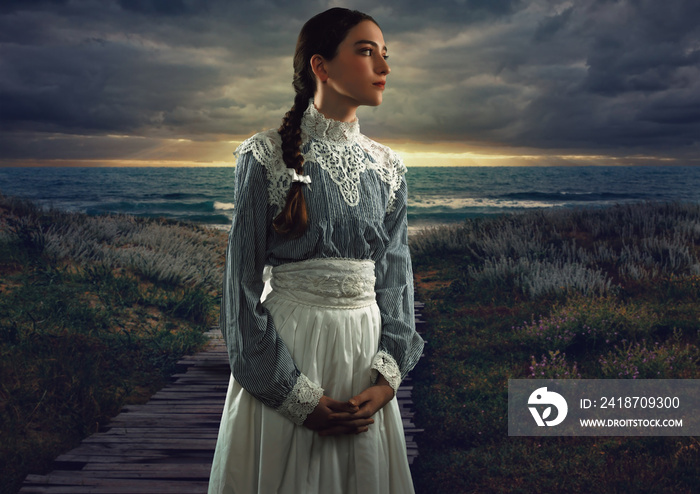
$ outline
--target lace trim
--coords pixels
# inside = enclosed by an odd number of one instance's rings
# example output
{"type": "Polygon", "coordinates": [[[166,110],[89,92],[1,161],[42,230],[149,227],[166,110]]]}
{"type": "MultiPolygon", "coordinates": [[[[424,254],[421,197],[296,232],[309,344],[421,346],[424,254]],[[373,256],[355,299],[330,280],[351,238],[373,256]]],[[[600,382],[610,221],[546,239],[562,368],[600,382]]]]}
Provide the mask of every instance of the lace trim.
{"type": "Polygon", "coordinates": [[[304,268],[301,263],[286,264],[277,269],[272,268],[272,290],[286,290],[291,291],[300,290],[324,297],[345,298],[357,298],[363,295],[370,294],[374,295],[375,276],[374,271],[374,264],[371,260],[360,263],[350,263],[349,267],[341,262],[323,259],[313,259],[318,266],[313,268],[314,264],[308,263],[311,259],[307,260],[308,268],[304,268]],[[292,267],[291,272],[285,272],[284,268],[292,267]]]}
{"type": "Polygon", "coordinates": [[[324,392],[322,388],[308,379],[304,374],[300,374],[294,387],[283,403],[277,410],[278,412],[298,425],[302,425],[308,416],[315,408],[318,404],[324,392]]]}
{"type": "Polygon", "coordinates": [[[392,213],[396,208],[396,194],[401,185],[402,179],[406,172],[407,168],[398,154],[394,152],[388,147],[380,144],[361,134],[359,141],[366,151],[368,155],[374,157],[375,163],[370,164],[369,168],[374,170],[384,182],[388,184],[390,189],[390,195],[387,207],[387,214],[392,213]]]}
{"type": "Polygon", "coordinates": [[[283,209],[286,201],[287,194],[292,182],[292,178],[288,172],[282,156],[281,141],[281,137],[276,130],[272,129],[257,134],[246,140],[237,148],[234,154],[238,156],[247,152],[251,152],[256,161],[265,167],[268,184],[268,204],[276,206],[278,212],[283,209]]]}
{"type": "MultiPolygon", "coordinates": [[[[308,141],[308,149],[303,154],[305,162],[315,162],[328,173],[333,182],[337,185],[344,200],[349,206],[357,206],[359,202],[359,189],[360,175],[367,170],[373,170],[389,187],[389,197],[386,211],[388,215],[396,210],[396,194],[401,184],[406,168],[400,157],[389,148],[378,143],[359,133],[359,127],[356,135],[341,126],[342,131],[336,128],[338,124],[348,124],[327,119],[315,110],[313,126],[307,126],[302,120],[302,149],[308,141]],[[326,130],[318,130],[322,127],[316,114],[328,122],[326,130]],[[324,136],[323,140],[318,138],[319,133],[324,136]],[[336,137],[336,133],[343,134],[336,137]]],[[[276,130],[269,130],[255,135],[242,143],[236,150],[235,155],[251,152],[254,158],[265,167],[268,181],[268,203],[276,207],[278,212],[283,209],[292,180],[283,161],[281,146],[281,137],[276,130]]],[[[305,117],[309,114],[308,109],[305,117]]]]}
{"type": "Polygon", "coordinates": [[[359,186],[360,174],[367,169],[365,156],[362,149],[356,145],[339,145],[325,141],[312,140],[308,151],[304,154],[305,160],[317,163],[322,169],[326,171],[335,184],[339,187],[342,197],[349,206],[357,206],[359,202],[359,186]]]}
{"type": "Polygon", "coordinates": [[[384,351],[379,351],[375,357],[371,366],[371,382],[375,384],[380,373],[389,383],[394,390],[395,395],[401,383],[401,375],[400,370],[396,361],[390,354],[384,351]]]}
{"type": "Polygon", "coordinates": [[[359,122],[357,118],[351,122],[343,122],[327,118],[317,110],[312,99],[302,118],[301,128],[302,132],[313,138],[321,140],[328,140],[340,143],[352,143],[360,135],[359,122]]]}
{"type": "Polygon", "coordinates": [[[357,206],[359,202],[359,187],[360,175],[367,170],[373,170],[389,187],[389,198],[387,206],[387,215],[396,209],[396,193],[401,185],[402,175],[406,173],[406,168],[399,156],[387,147],[375,142],[363,135],[359,135],[355,143],[349,144],[341,144],[331,141],[310,139],[309,149],[304,155],[305,161],[315,162],[328,173],[333,182],[339,187],[342,197],[349,206],[357,206]]]}

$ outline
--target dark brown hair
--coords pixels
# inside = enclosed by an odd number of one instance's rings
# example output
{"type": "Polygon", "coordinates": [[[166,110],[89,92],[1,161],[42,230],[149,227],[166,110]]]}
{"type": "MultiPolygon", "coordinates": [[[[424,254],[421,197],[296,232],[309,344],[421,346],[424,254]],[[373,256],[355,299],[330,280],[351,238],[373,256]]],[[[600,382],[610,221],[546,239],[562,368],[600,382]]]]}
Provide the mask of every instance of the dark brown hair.
{"type": "MultiPolygon", "coordinates": [[[[313,17],[304,24],[298,38],[293,62],[294,70],[293,85],[295,92],[294,104],[284,117],[283,122],[278,131],[282,139],[283,160],[288,168],[293,168],[300,176],[303,172],[303,157],[301,153],[301,123],[302,117],[316,91],[316,81],[310,62],[312,57],[317,54],[329,61],[336,56],[338,47],[351,29],[362,21],[368,20],[377,24],[371,16],[358,11],[341,8],[332,8],[313,17]]],[[[306,230],[308,222],[308,213],[306,203],[301,189],[302,183],[293,182],[288,193],[285,206],[272,222],[276,233],[293,238],[299,238],[306,230]]]]}

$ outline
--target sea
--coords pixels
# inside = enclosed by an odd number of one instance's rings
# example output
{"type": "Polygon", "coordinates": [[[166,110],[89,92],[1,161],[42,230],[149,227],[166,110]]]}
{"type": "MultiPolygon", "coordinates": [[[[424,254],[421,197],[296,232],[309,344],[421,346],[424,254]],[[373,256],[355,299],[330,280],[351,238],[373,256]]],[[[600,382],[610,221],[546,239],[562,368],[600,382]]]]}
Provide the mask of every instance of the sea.
{"type": "MultiPolygon", "coordinates": [[[[481,217],[539,209],[564,208],[594,208],[648,201],[672,201],[700,203],[700,167],[669,166],[665,167],[642,166],[611,167],[410,167],[406,176],[409,189],[408,218],[410,232],[430,226],[463,222],[467,218],[481,217]]],[[[33,167],[29,168],[0,168],[0,193],[7,196],[18,196],[48,207],[94,215],[106,213],[120,213],[148,217],[160,217],[189,221],[222,229],[229,229],[233,211],[234,167],[170,168],[129,168],[33,167]]]]}

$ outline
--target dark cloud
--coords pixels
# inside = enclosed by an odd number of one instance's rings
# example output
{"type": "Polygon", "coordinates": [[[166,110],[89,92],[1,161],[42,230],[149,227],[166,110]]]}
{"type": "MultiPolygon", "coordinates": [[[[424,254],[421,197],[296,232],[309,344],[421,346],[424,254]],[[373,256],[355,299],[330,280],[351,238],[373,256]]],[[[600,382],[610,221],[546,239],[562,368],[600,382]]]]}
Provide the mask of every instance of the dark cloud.
{"type": "MultiPolygon", "coordinates": [[[[687,153],[697,151],[700,128],[700,5],[696,0],[655,1],[649,0],[528,0],[392,0],[381,2],[358,0],[349,6],[372,14],[382,26],[389,47],[392,70],[382,108],[361,110],[362,129],[376,137],[428,142],[439,140],[505,147],[509,146],[602,153],[687,153]]],[[[336,4],[330,1],[312,0],[293,3],[276,0],[228,1],[222,0],[3,1],[0,11],[0,127],[4,136],[0,158],[36,152],[48,156],[76,143],[56,136],[92,136],[85,146],[106,146],[103,135],[128,135],[146,139],[128,144],[136,150],[162,139],[220,140],[276,126],[292,100],[291,57],[300,26],[311,16],[336,4]],[[29,150],[7,145],[9,141],[25,143],[29,150]],[[41,146],[42,135],[54,143],[41,146]]]]}
{"type": "Polygon", "coordinates": [[[552,7],[546,2],[532,2],[506,20],[489,22],[452,31],[444,25],[441,32],[413,36],[405,48],[413,51],[412,70],[418,77],[400,83],[403,91],[412,91],[415,96],[405,98],[400,104],[417,108],[421,118],[407,119],[403,129],[396,128],[396,137],[403,131],[428,141],[438,138],[550,149],[592,150],[596,152],[623,153],[681,152],[696,148],[700,131],[697,119],[697,96],[700,92],[700,24],[687,19],[700,20],[697,4],[693,2],[676,2],[667,11],[659,2],[619,1],[613,2],[570,2],[552,7]],[[423,51],[416,47],[422,44],[428,45],[423,51]]]}
{"type": "Polygon", "coordinates": [[[692,146],[700,133],[697,116],[697,96],[700,92],[700,23],[700,10],[697,2],[683,1],[668,3],[645,1],[620,1],[616,2],[579,2],[569,11],[565,11],[566,21],[558,23],[551,42],[573,44],[577,39],[582,48],[581,56],[585,56],[586,70],[578,84],[558,84],[533,99],[522,119],[531,124],[531,130],[524,134],[538,144],[559,138],[568,143],[578,143],[582,147],[628,147],[635,148],[662,147],[666,150],[675,147],[692,146]],[[543,120],[551,124],[542,125],[543,120]]]}
{"type": "Polygon", "coordinates": [[[352,7],[369,13],[374,16],[382,28],[393,33],[410,32],[432,26],[445,24],[449,26],[468,26],[476,23],[487,22],[507,17],[522,8],[527,2],[519,0],[447,0],[427,2],[423,0],[394,0],[378,3],[372,0],[353,3],[352,7]]]}
{"type": "Polygon", "coordinates": [[[0,3],[0,13],[10,13],[19,11],[34,10],[41,10],[48,7],[59,6],[65,6],[70,0],[5,0],[0,3]]]}
{"type": "MultiPolygon", "coordinates": [[[[697,125],[700,124],[700,95],[696,90],[692,94],[684,95],[675,95],[675,98],[669,97],[660,99],[646,106],[643,110],[638,113],[639,120],[656,124],[676,126],[681,127],[680,132],[684,132],[686,126],[689,130],[698,129],[697,125]]],[[[692,140],[697,139],[697,133],[686,136],[692,140]]]]}
{"type": "Polygon", "coordinates": [[[158,143],[148,139],[123,137],[118,139],[108,136],[102,136],[90,137],[61,134],[44,134],[14,133],[12,134],[0,134],[0,147],[3,151],[2,158],[8,160],[19,160],[28,158],[27,150],[31,149],[33,154],[28,157],[40,156],[51,159],[74,160],[95,160],[95,149],[101,150],[98,158],[108,160],[123,159],[143,153],[154,147],[158,143]]]}
{"type": "Polygon", "coordinates": [[[547,16],[539,22],[533,37],[534,41],[539,42],[546,42],[551,41],[554,36],[564,28],[565,28],[569,21],[574,10],[574,7],[570,7],[558,14],[547,16]]]}
{"type": "Polygon", "coordinates": [[[206,4],[206,2],[187,2],[183,0],[118,0],[119,6],[125,10],[143,14],[168,15],[180,15],[193,13],[197,11],[197,5],[201,6],[206,4]]]}
{"type": "Polygon", "coordinates": [[[55,48],[47,52],[41,48],[25,47],[14,50],[4,58],[8,68],[0,77],[0,124],[5,131],[13,129],[34,129],[40,131],[90,134],[106,132],[129,133],[143,131],[150,127],[165,125],[164,118],[181,104],[187,105],[199,91],[206,91],[221,83],[217,68],[195,63],[185,63],[181,60],[159,60],[157,54],[122,43],[100,39],[90,39],[73,46],[55,48]]]}

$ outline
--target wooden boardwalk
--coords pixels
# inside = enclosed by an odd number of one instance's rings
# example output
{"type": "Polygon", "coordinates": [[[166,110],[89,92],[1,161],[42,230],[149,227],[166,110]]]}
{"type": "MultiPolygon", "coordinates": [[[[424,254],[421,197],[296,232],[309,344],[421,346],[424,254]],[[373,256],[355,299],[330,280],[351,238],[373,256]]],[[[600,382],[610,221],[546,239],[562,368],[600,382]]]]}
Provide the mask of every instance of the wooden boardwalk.
{"type": "MultiPolygon", "coordinates": [[[[218,329],[213,329],[209,334],[211,341],[203,351],[180,361],[183,371],[173,376],[173,382],[156,393],[147,404],[128,406],[101,431],[87,438],[76,448],[58,457],[54,463],[54,470],[46,475],[28,474],[19,493],[74,494],[91,493],[108,494],[194,494],[207,492],[208,479],[229,378],[229,368],[225,345],[218,329]]],[[[409,463],[418,455],[415,435],[421,432],[412,422],[410,375],[402,384],[397,394],[404,425],[409,463]]],[[[423,304],[416,302],[416,327],[422,325],[419,312],[423,304]]]]}

